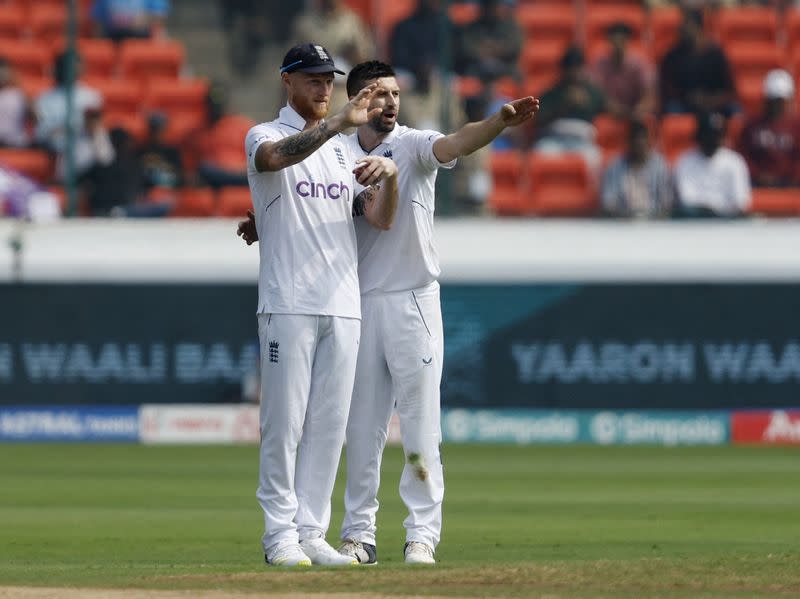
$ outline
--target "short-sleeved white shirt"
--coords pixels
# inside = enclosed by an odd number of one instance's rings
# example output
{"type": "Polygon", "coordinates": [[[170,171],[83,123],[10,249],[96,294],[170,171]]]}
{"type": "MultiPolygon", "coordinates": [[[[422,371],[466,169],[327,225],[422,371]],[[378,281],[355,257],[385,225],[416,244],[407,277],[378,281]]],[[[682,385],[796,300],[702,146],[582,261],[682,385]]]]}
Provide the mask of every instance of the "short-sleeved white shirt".
{"type": "Polygon", "coordinates": [[[748,168],[742,156],[733,150],[722,147],[717,150],[713,156],[707,157],[697,149],[691,149],[680,156],[675,167],[676,186],[681,204],[688,207],[706,207],[721,215],[734,215],[747,210],[751,202],[751,188],[748,168]]]}
{"type": "Polygon", "coordinates": [[[298,133],[305,128],[305,119],[289,106],[285,106],[275,121],[257,125],[248,132],[245,143],[245,151],[248,157],[248,176],[260,244],[259,313],[326,315],[360,319],[360,301],[357,270],[357,251],[352,212],[354,194],[364,188],[357,186],[353,172],[355,160],[345,137],[337,134],[302,162],[275,172],[257,172],[254,162],[257,149],[263,142],[274,142],[298,133]]]}
{"type": "Polygon", "coordinates": [[[397,124],[377,147],[367,153],[361,146],[356,132],[348,137],[353,154],[358,158],[367,155],[385,156],[394,159],[398,169],[399,198],[397,211],[391,228],[386,232],[370,226],[362,216],[355,219],[358,242],[360,293],[406,291],[422,287],[436,280],[440,274],[439,259],[433,237],[435,202],[435,183],[439,168],[453,168],[457,160],[441,164],[433,153],[433,143],[444,134],[430,130],[418,130],[397,124]]]}

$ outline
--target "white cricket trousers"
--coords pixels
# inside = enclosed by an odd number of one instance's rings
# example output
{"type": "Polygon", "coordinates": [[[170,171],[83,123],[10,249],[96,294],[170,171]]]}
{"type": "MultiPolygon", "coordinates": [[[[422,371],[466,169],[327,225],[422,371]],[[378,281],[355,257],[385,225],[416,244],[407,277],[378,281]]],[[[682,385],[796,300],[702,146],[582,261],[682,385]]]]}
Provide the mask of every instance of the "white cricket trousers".
{"type": "Polygon", "coordinates": [[[330,501],[342,448],[354,379],[360,332],[360,320],[342,317],[278,314],[258,314],[258,324],[261,350],[260,463],[257,498],[264,512],[265,533],[261,541],[266,553],[279,542],[296,542],[310,538],[324,537],[330,522],[330,501]]]}
{"type": "Polygon", "coordinates": [[[345,496],[345,515],[342,527],[342,538],[375,544],[381,460],[393,407],[398,413],[406,462],[401,477],[399,491],[409,513],[404,523],[407,541],[424,542],[435,548],[441,536],[444,483],[439,447],[441,440],[440,411],[440,387],[443,357],[443,333],[438,282],[416,290],[362,296],[362,325],[357,367],[346,437],[347,482],[345,496]],[[429,475],[421,481],[408,459],[420,455],[429,475]]]}

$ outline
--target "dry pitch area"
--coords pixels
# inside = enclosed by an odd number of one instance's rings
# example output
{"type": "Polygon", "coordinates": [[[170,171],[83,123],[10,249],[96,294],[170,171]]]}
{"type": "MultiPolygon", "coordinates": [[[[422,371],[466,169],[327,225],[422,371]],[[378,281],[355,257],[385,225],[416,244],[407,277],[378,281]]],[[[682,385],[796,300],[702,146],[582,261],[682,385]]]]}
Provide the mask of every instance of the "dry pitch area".
{"type": "MultiPolygon", "coordinates": [[[[378,540],[380,565],[373,568],[278,570],[264,567],[259,549],[261,518],[254,498],[257,454],[255,447],[158,447],[90,445],[0,445],[0,598],[223,599],[260,596],[300,598],[466,597],[633,598],[800,597],[800,451],[792,449],[734,448],[633,448],[446,446],[443,451],[447,482],[444,538],[435,568],[406,568],[401,559],[404,511],[396,492],[403,457],[396,448],[390,449],[384,463],[378,540]]],[[[334,542],[341,517],[341,483],[337,488],[329,541],[334,542]]]]}

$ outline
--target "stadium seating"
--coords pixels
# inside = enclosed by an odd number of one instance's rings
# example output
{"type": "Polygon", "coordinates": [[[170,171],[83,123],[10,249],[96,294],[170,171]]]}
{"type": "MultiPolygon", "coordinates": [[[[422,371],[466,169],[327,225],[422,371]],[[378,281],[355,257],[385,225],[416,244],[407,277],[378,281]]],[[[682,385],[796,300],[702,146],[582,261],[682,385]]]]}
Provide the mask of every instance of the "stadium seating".
{"type": "Polygon", "coordinates": [[[215,213],[216,216],[233,218],[245,216],[247,210],[253,209],[249,186],[228,186],[220,189],[217,196],[217,201],[215,213]]]}
{"type": "Polygon", "coordinates": [[[105,126],[110,129],[115,128],[121,128],[127,131],[137,142],[141,143],[146,138],[147,132],[147,121],[141,113],[124,110],[122,111],[106,111],[103,115],[103,121],[105,126]]]}
{"type": "Polygon", "coordinates": [[[642,48],[646,20],[644,11],[640,5],[625,4],[627,5],[607,5],[593,6],[587,9],[585,28],[585,46],[590,49],[600,41],[606,41],[608,27],[614,23],[620,21],[626,23],[633,31],[630,43],[631,47],[637,47],[642,48]]]}
{"type": "Polygon", "coordinates": [[[181,79],[176,81],[160,80],[152,81],[149,85],[144,107],[148,110],[160,110],[172,118],[179,115],[193,119],[198,127],[206,120],[206,99],[208,94],[209,84],[206,79],[181,79]]]}
{"type": "Polygon", "coordinates": [[[0,148],[0,163],[29,177],[41,183],[46,183],[52,178],[53,170],[53,163],[48,153],[42,150],[10,148],[0,148]]]}
{"type": "Polygon", "coordinates": [[[577,14],[573,6],[567,2],[562,2],[551,4],[520,4],[517,8],[517,19],[525,34],[528,46],[547,47],[554,53],[560,55],[576,39],[576,32],[577,14]]]}
{"type": "Polygon", "coordinates": [[[602,114],[595,118],[593,122],[596,129],[596,142],[603,152],[603,164],[606,165],[616,156],[622,153],[627,146],[627,139],[629,126],[627,122],[607,114],[602,114]]]}
{"type": "Polygon", "coordinates": [[[589,171],[584,158],[578,154],[545,155],[534,152],[528,156],[528,165],[530,189],[526,212],[542,216],[589,216],[597,212],[597,203],[589,171]]]}
{"type": "Polygon", "coordinates": [[[26,42],[22,43],[17,41],[0,40],[0,55],[7,59],[18,76],[46,76],[50,74],[52,58],[51,53],[48,48],[42,45],[30,42],[26,42]]]}
{"type": "Polygon", "coordinates": [[[687,114],[671,114],[663,117],[660,124],[659,137],[659,143],[660,149],[670,163],[673,163],[681,153],[695,145],[696,120],[694,116],[687,114]]]}
{"type": "Polygon", "coordinates": [[[651,54],[655,61],[660,61],[670,48],[678,41],[680,24],[682,18],[680,10],[676,7],[664,7],[653,10],[650,16],[651,46],[651,54]]]}
{"type": "Polygon", "coordinates": [[[25,11],[20,7],[12,5],[0,5],[0,40],[18,40],[21,36],[26,21],[25,11]]]}
{"type": "Polygon", "coordinates": [[[65,6],[53,6],[38,3],[31,7],[28,22],[31,36],[39,42],[46,43],[61,36],[65,35],[67,26],[67,12],[65,6]]]}
{"type": "Polygon", "coordinates": [[[773,188],[753,188],[751,212],[761,214],[773,216],[796,216],[800,215],[800,193],[797,189],[773,188]]]}
{"type": "Polygon", "coordinates": [[[150,80],[158,78],[177,79],[183,64],[185,52],[183,46],[178,42],[170,40],[145,40],[129,39],[120,43],[120,64],[121,76],[128,79],[150,80]]]}
{"type": "Polygon", "coordinates": [[[104,111],[122,113],[126,112],[132,114],[138,111],[145,97],[142,84],[138,80],[124,79],[110,79],[87,77],[82,80],[86,85],[95,89],[104,97],[104,111]]]}
{"type": "Polygon", "coordinates": [[[476,20],[480,12],[480,8],[477,3],[469,2],[454,2],[449,5],[448,9],[448,13],[450,21],[457,26],[463,26],[476,20]]]}
{"type": "Polygon", "coordinates": [[[490,169],[493,181],[493,188],[489,198],[489,202],[495,212],[500,215],[518,215],[524,212],[521,182],[522,184],[523,160],[521,153],[515,150],[492,152],[490,162],[490,169]]]}
{"type": "MultiPolygon", "coordinates": [[[[80,59],[82,76],[92,78],[109,78],[115,75],[116,66],[118,58],[116,46],[110,40],[98,38],[78,38],[77,43],[77,49],[80,59]]],[[[67,45],[65,38],[62,36],[55,39],[51,46],[53,57],[65,50],[67,45]]]]}
{"type": "Polygon", "coordinates": [[[215,201],[213,191],[208,188],[187,188],[180,191],[177,202],[170,216],[177,217],[209,217],[213,215],[215,211],[215,201]]]}
{"type": "Polygon", "coordinates": [[[720,10],[715,20],[715,32],[719,40],[725,47],[733,43],[737,44],[749,42],[775,43],[778,29],[777,22],[777,13],[774,8],[750,6],[725,8],[720,10]]]}
{"type": "Polygon", "coordinates": [[[17,77],[17,82],[19,86],[23,91],[29,100],[33,101],[35,99],[44,92],[53,88],[54,84],[54,80],[51,78],[38,75],[23,75],[17,77]]]}

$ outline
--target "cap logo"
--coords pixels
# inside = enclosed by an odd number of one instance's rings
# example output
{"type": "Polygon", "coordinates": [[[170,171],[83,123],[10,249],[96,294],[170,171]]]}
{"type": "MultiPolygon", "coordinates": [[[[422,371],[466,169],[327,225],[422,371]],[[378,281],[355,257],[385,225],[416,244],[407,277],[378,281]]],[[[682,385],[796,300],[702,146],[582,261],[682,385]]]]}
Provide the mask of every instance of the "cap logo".
{"type": "Polygon", "coordinates": [[[319,45],[315,45],[313,46],[318,55],[321,60],[326,61],[330,60],[330,58],[323,47],[319,45]]]}

